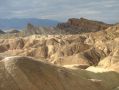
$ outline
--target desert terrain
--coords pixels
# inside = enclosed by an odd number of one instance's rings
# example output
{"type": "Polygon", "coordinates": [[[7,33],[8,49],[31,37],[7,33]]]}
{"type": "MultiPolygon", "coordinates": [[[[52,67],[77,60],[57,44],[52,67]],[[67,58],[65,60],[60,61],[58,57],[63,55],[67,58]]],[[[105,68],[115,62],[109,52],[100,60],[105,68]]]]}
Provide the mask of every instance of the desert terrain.
{"type": "Polygon", "coordinates": [[[24,30],[20,31],[14,30],[7,32],[0,31],[0,86],[0,90],[119,90],[119,24],[108,24],[98,21],[89,20],[84,18],[77,19],[75,18],[70,18],[67,22],[61,23],[54,27],[40,27],[29,24],[27,26],[24,30]]]}

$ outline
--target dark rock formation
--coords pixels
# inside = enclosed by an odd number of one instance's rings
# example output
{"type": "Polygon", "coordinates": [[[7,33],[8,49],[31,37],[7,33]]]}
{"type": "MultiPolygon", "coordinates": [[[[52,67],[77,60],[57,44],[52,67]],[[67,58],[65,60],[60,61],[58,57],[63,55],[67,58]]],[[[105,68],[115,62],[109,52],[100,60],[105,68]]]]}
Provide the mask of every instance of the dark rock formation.
{"type": "Polygon", "coordinates": [[[56,26],[61,29],[66,31],[67,33],[71,33],[75,34],[83,32],[93,32],[107,29],[107,28],[112,25],[108,24],[102,22],[90,20],[83,18],[78,19],[74,18],[69,19],[66,23],[61,23],[56,26]]]}

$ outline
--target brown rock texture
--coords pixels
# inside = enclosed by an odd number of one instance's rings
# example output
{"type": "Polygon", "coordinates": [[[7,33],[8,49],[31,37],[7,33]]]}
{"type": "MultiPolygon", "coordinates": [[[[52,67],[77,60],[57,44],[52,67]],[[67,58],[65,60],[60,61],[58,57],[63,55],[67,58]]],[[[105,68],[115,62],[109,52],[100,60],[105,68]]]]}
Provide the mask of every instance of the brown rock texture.
{"type": "Polygon", "coordinates": [[[62,23],[57,25],[58,29],[59,28],[63,30],[61,31],[66,30],[67,33],[75,34],[83,32],[94,32],[107,29],[108,27],[113,26],[111,24],[107,24],[99,21],[90,20],[83,18],[78,19],[76,18],[73,18],[69,19],[66,23],[62,23]]]}
{"type": "Polygon", "coordinates": [[[107,29],[110,25],[102,22],[90,20],[83,18],[78,19],[74,18],[70,19],[69,19],[67,23],[73,26],[82,27],[85,29],[86,29],[90,28],[88,29],[97,30],[95,31],[99,30],[103,30],[107,29]]]}

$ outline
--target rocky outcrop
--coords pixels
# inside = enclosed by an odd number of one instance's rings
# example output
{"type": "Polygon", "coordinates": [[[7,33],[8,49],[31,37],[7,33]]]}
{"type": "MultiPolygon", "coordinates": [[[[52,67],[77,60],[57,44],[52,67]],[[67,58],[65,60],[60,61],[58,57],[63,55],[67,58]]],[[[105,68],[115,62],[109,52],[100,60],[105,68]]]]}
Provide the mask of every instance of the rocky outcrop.
{"type": "Polygon", "coordinates": [[[102,22],[90,20],[83,18],[78,19],[74,18],[70,19],[69,19],[67,23],[70,25],[84,28],[85,29],[89,29],[87,28],[94,30],[94,31],[103,30],[107,29],[110,25],[102,22]]]}
{"type": "Polygon", "coordinates": [[[83,32],[94,32],[107,29],[110,25],[111,27],[111,24],[107,24],[102,22],[90,20],[83,18],[78,19],[74,18],[69,19],[66,23],[62,23],[57,25],[58,29],[59,28],[63,30],[61,31],[66,30],[67,33],[75,34],[83,32]]]}

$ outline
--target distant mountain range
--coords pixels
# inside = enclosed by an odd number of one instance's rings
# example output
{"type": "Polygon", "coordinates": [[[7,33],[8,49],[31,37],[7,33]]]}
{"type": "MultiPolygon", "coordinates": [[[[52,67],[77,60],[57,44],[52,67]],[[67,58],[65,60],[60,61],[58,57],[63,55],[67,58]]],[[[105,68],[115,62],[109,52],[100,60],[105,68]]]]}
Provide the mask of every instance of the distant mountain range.
{"type": "Polygon", "coordinates": [[[103,22],[91,20],[84,18],[76,19],[78,18],[71,18],[66,22],[62,23],[58,23],[55,27],[40,27],[30,24],[28,24],[26,28],[24,30],[25,35],[40,34],[44,34],[42,35],[49,34],[77,34],[89,32],[95,32],[107,29],[109,27],[113,25],[111,24],[107,24],[103,22]]]}
{"type": "Polygon", "coordinates": [[[12,29],[10,28],[19,29],[26,27],[27,24],[30,23],[36,26],[56,26],[59,22],[55,20],[43,19],[29,18],[24,18],[20,19],[14,18],[12,19],[0,19],[0,29],[4,29],[2,30],[7,29],[12,29]]]}
{"type": "Polygon", "coordinates": [[[105,30],[111,26],[113,26],[113,24],[109,24],[99,21],[90,20],[85,18],[81,18],[79,19],[75,18],[72,18],[68,19],[68,21],[63,23],[61,23],[57,22],[59,21],[48,20],[42,19],[36,20],[38,19],[21,19],[9,20],[11,21],[7,22],[8,24],[9,25],[5,24],[5,28],[8,27],[11,29],[4,31],[6,30],[2,29],[0,31],[1,34],[5,34],[9,33],[9,34],[22,32],[22,34],[26,36],[26,35],[30,35],[37,34],[43,35],[62,34],[78,34],[90,32],[95,32],[103,30],[105,30]],[[16,30],[19,28],[24,28],[20,31],[16,30]],[[16,24],[15,22],[16,20],[16,24]],[[11,25],[13,26],[10,26],[11,25]]]}

